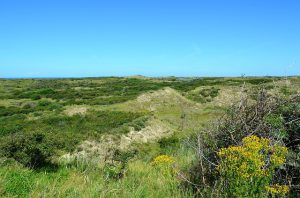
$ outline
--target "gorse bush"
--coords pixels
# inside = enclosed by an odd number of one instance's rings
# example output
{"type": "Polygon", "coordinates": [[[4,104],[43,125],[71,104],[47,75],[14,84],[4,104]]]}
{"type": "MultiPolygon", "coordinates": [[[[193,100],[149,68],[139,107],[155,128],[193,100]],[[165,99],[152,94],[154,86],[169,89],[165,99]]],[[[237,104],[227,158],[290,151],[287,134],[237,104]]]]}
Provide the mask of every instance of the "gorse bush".
{"type": "Polygon", "coordinates": [[[260,138],[254,135],[243,138],[241,146],[232,146],[220,149],[217,154],[220,159],[217,169],[221,177],[223,191],[225,192],[228,197],[267,197],[268,194],[284,196],[288,191],[288,187],[284,185],[284,186],[275,185],[277,190],[271,186],[272,178],[277,168],[285,163],[286,157],[288,151],[286,147],[272,144],[270,140],[266,138],[260,138]]]}

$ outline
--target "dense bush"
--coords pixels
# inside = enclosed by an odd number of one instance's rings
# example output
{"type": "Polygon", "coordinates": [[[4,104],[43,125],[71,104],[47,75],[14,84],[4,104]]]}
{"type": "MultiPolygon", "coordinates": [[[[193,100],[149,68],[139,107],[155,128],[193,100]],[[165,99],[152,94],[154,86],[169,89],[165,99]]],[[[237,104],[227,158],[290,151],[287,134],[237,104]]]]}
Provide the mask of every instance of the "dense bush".
{"type": "Polygon", "coordinates": [[[54,155],[53,148],[49,145],[45,139],[45,135],[41,133],[28,134],[24,133],[24,134],[17,133],[5,139],[0,139],[2,140],[0,145],[1,151],[2,156],[15,159],[15,160],[24,165],[33,168],[38,168],[46,165],[50,163],[50,158],[54,155]]]}
{"type": "Polygon", "coordinates": [[[159,140],[158,142],[160,146],[160,148],[164,150],[168,150],[168,149],[170,150],[179,146],[180,144],[180,139],[176,136],[175,135],[170,137],[165,137],[159,140]]]}
{"type": "MultiPolygon", "coordinates": [[[[239,149],[242,144],[244,138],[250,135],[255,135],[258,137],[269,139],[272,145],[282,145],[287,147],[289,151],[284,166],[278,166],[270,177],[270,184],[288,184],[291,190],[290,194],[294,196],[299,196],[299,191],[298,186],[300,177],[299,172],[300,163],[299,159],[300,113],[300,100],[299,96],[294,97],[287,99],[270,96],[263,88],[258,94],[254,102],[245,94],[241,101],[229,109],[225,116],[216,123],[215,127],[211,127],[197,137],[195,142],[198,146],[197,152],[199,161],[196,166],[191,169],[191,181],[197,185],[197,192],[207,193],[209,194],[218,192],[225,195],[232,196],[227,190],[231,189],[230,184],[234,181],[229,181],[230,178],[235,179],[233,175],[229,176],[227,175],[225,180],[219,175],[215,173],[220,163],[220,156],[216,153],[223,148],[230,148],[234,146],[239,149]],[[213,186],[219,186],[219,188],[213,188],[213,186]],[[223,184],[227,181],[226,185],[223,184]]],[[[270,153],[272,154],[274,150],[268,152],[265,148],[263,151],[256,154],[263,155],[267,152],[264,160],[270,160],[270,153]]],[[[234,186],[244,185],[238,179],[239,183],[234,186]]],[[[250,192],[252,187],[244,191],[250,192]]],[[[270,162],[265,168],[271,166],[270,162]]],[[[239,174],[236,171],[231,174],[239,174]]],[[[237,186],[237,189],[241,190],[243,189],[237,186]]],[[[278,187],[275,185],[273,190],[278,187]]],[[[245,182],[250,185],[252,183],[245,182]]],[[[270,191],[273,189],[270,187],[270,191]]]]}
{"type": "Polygon", "coordinates": [[[241,146],[231,146],[227,148],[222,148],[217,154],[220,160],[216,169],[217,169],[220,175],[222,191],[229,197],[266,197],[270,194],[277,196],[277,195],[281,196],[287,194],[289,190],[288,186],[284,185],[272,184],[271,182],[276,170],[286,162],[286,156],[288,151],[286,147],[278,145],[273,145],[269,139],[265,138],[261,138],[251,135],[243,138],[241,146]],[[274,186],[276,185],[280,190],[274,191],[274,186]]]}
{"type": "Polygon", "coordinates": [[[212,88],[205,88],[200,90],[196,92],[190,92],[187,96],[188,98],[197,102],[203,103],[207,102],[211,102],[211,100],[217,96],[218,96],[219,92],[219,89],[214,87],[210,87],[212,88]]]}
{"type": "Polygon", "coordinates": [[[0,137],[12,134],[19,132],[22,132],[24,125],[24,120],[26,117],[25,115],[21,114],[17,114],[12,116],[6,117],[0,117],[0,137]]]}

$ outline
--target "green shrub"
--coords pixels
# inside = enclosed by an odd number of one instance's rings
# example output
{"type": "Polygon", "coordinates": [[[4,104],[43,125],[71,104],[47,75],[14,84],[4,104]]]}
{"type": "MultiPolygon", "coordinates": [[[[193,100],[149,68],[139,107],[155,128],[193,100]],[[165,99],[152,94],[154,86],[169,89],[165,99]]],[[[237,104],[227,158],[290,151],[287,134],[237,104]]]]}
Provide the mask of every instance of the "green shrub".
{"type": "Polygon", "coordinates": [[[22,131],[24,126],[24,122],[23,121],[26,117],[25,115],[21,114],[18,114],[7,117],[4,117],[0,118],[0,137],[16,133],[22,131]]]}
{"type": "Polygon", "coordinates": [[[188,98],[194,101],[202,103],[209,102],[211,102],[213,98],[215,98],[219,93],[219,89],[214,87],[210,87],[212,88],[206,88],[202,89],[199,91],[195,92],[191,92],[188,94],[188,98]]]}
{"type": "Polygon", "coordinates": [[[112,158],[112,162],[110,163],[106,163],[103,169],[104,175],[106,179],[119,179],[123,178],[127,167],[127,164],[131,158],[132,159],[135,156],[137,152],[136,150],[128,151],[123,151],[116,149],[118,150],[115,150],[112,158]]]}
{"type": "Polygon", "coordinates": [[[280,91],[283,95],[288,96],[295,94],[296,94],[295,91],[292,91],[291,88],[287,87],[289,86],[283,86],[285,87],[281,87],[280,90],[280,91]]]}
{"type": "Polygon", "coordinates": [[[4,157],[11,158],[28,167],[34,168],[38,168],[50,163],[50,159],[53,154],[52,148],[47,145],[45,140],[45,136],[41,133],[29,134],[23,134],[17,133],[17,134],[1,139],[0,147],[2,152],[1,153],[4,157]]]}
{"type": "Polygon", "coordinates": [[[174,148],[178,146],[179,146],[180,141],[178,137],[174,136],[170,136],[172,137],[165,137],[159,140],[158,142],[161,148],[161,149],[165,150],[174,148]]]}
{"type": "MultiPolygon", "coordinates": [[[[300,137],[300,100],[299,95],[290,99],[284,98],[276,98],[268,93],[264,90],[260,90],[254,101],[247,103],[250,96],[243,98],[242,101],[231,107],[222,118],[216,122],[214,126],[207,128],[196,137],[192,146],[197,147],[198,161],[191,170],[190,180],[198,185],[195,190],[199,191],[203,190],[212,193],[216,192],[224,194],[226,190],[233,189],[228,196],[231,197],[239,193],[246,193],[242,196],[247,196],[246,191],[252,193],[249,189],[242,188],[242,186],[252,185],[250,181],[242,180],[246,182],[238,181],[243,177],[231,175],[226,175],[228,172],[220,178],[220,175],[216,175],[214,170],[219,158],[215,153],[222,148],[229,148],[233,145],[240,147],[243,138],[252,135],[269,139],[273,145],[278,144],[289,148],[289,154],[285,156],[286,160],[283,167],[277,167],[273,174],[269,175],[269,184],[289,184],[290,194],[295,197],[299,196],[299,191],[296,186],[299,182],[300,175],[299,174],[300,159],[299,155],[300,141],[298,141],[300,137]],[[238,182],[228,181],[232,179],[236,178],[238,182]],[[215,188],[222,186],[223,183],[223,188],[215,188]],[[231,182],[234,186],[230,186],[231,182]],[[226,184],[224,188],[224,181],[226,184]]],[[[270,158],[270,154],[274,152],[264,149],[257,153],[262,156],[256,158],[263,157],[265,165],[262,169],[266,170],[270,167],[271,163],[267,163],[270,158]]],[[[258,186],[266,181],[263,178],[261,182],[258,177],[250,179],[259,183],[253,183],[252,189],[257,191],[263,193],[262,189],[258,186]]],[[[273,192],[283,190],[287,189],[277,185],[273,185],[268,190],[273,192]]],[[[229,174],[238,174],[238,172],[232,168],[227,171],[233,171],[229,174]]],[[[204,196],[211,196],[209,194],[204,196]]]]}

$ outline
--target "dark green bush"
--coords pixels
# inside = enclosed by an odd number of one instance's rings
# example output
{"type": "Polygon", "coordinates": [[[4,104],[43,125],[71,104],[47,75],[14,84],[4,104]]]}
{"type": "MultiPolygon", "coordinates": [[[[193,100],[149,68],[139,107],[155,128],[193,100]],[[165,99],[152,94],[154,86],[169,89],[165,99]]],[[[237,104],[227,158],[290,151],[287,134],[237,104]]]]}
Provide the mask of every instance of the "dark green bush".
{"type": "Polygon", "coordinates": [[[21,114],[17,114],[7,117],[0,117],[0,137],[16,133],[22,131],[24,127],[24,122],[22,121],[26,118],[25,115],[21,114]]]}
{"type": "Polygon", "coordinates": [[[159,140],[158,142],[160,146],[160,148],[164,150],[169,149],[170,149],[174,148],[178,146],[180,142],[179,138],[175,136],[170,136],[172,137],[165,137],[159,140]]]}
{"type": "Polygon", "coordinates": [[[17,133],[15,134],[1,139],[1,143],[0,145],[1,151],[1,155],[8,158],[12,158],[24,165],[31,168],[38,168],[50,163],[50,157],[54,154],[52,148],[47,145],[44,134],[40,133],[28,134],[17,133]]]}
{"type": "Polygon", "coordinates": [[[193,92],[189,93],[187,97],[192,100],[198,102],[203,103],[207,102],[211,102],[213,98],[215,98],[219,93],[219,89],[214,87],[210,87],[212,88],[206,88],[199,90],[201,91],[193,92]]]}

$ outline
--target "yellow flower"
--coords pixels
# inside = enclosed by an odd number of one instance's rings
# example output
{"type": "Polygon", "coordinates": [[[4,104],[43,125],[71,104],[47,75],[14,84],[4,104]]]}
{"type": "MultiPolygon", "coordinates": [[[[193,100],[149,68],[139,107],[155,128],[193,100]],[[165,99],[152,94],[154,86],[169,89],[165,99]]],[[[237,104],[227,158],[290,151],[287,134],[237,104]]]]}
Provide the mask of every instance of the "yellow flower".
{"type": "Polygon", "coordinates": [[[175,162],[175,160],[172,156],[164,155],[160,155],[156,157],[155,157],[153,161],[151,163],[152,165],[167,164],[171,164],[175,162]]]}
{"type": "Polygon", "coordinates": [[[272,155],[271,157],[271,161],[274,165],[279,166],[285,163],[285,159],[286,158],[275,155],[272,155]]]}
{"type": "Polygon", "coordinates": [[[276,184],[272,186],[267,186],[266,188],[267,192],[268,192],[275,195],[284,195],[288,193],[289,191],[289,187],[286,185],[282,185],[276,184]]]}
{"type": "MultiPolygon", "coordinates": [[[[274,173],[275,169],[285,163],[288,150],[286,147],[277,145],[272,145],[270,140],[266,138],[260,138],[254,135],[243,138],[241,146],[230,146],[227,148],[223,148],[218,151],[217,154],[219,156],[220,160],[216,170],[227,180],[237,181],[242,184],[244,182],[250,184],[253,180],[265,178],[267,182],[267,178],[271,178],[274,173]],[[267,160],[270,159],[270,162],[267,160]],[[266,163],[268,166],[266,167],[266,163]]],[[[276,185],[271,187],[267,187],[268,192],[284,193],[288,193],[288,186],[282,186],[276,185]]],[[[261,189],[265,189],[265,186],[269,184],[268,182],[261,185],[261,189]]]]}
{"type": "Polygon", "coordinates": [[[285,163],[288,150],[286,147],[272,144],[270,140],[266,138],[262,138],[253,135],[243,138],[242,145],[236,146],[230,146],[227,148],[223,148],[218,151],[217,154],[220,159],[219,163],[216,169],[225,180],[228,190],[236,193],[241,193],[241,195],[247,194],[248,190],[253,188],[257,188],[257,192],[267,196],[266,193],[271,193],[279,197],[288,193],[289,189],[288,186],[284,186],[277,185],[269,186],[271,179],[275,172],[276,168],[277,168],[285,163]],[[234,190],[239,188],[239,192],[234,190]]]}

